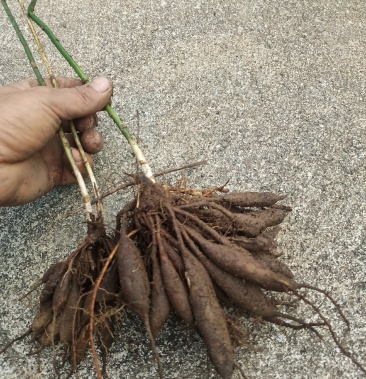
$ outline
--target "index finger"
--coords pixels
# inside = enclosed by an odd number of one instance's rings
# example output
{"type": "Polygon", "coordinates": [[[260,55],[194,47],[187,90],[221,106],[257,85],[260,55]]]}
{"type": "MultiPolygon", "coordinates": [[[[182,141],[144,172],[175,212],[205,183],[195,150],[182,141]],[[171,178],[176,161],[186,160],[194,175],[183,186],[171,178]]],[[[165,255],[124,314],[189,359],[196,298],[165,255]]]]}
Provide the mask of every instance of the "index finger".
{"type": "MultiPolygon", "coordinates": [[[[78,86],[80,86],[84,84],[80,79],[71,77],[57,77],[56,80],[58,88],[72,88],[78,86]]],[[[28,80],[29,88],[27,89],[39,86],[39,84],[37,80],[33,78],[28,80]]],[[[52,82],[50,78],[46,78],[45,81],[47,86],[53,87],[52,86],[52,82]]]]}
{"type": "MultiPolygon", "coordinates": [[[[27,90],[31,88],[40,86],[36,78],[32,78],[27,79],[11,83],[1,88],[6,92],[10,92],[18,90],[27,90]]],[[[56,81],[59,88],[71,88],[82,85],[84,83],[80,79],[76,78],[68,77],[57,77],[56,81]]],[[[52,88],[52,82],[50,78],[45,78],[46,85],[52,88]]]]}

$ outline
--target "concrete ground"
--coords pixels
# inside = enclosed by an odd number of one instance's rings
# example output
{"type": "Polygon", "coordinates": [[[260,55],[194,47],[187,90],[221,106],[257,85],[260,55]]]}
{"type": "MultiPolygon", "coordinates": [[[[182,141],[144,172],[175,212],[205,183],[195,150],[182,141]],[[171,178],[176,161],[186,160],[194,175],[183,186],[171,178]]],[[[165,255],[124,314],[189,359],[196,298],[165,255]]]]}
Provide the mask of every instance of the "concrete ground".
{"type": "MultiPolygon", "coordinates": [[[[341,1],[335,0],[250,0],[167,1],[117,0],[88,2],[61,0],[45,0],[39,3],[37,12],[52,28],[90,77],[107,75],[115,82],[114,105],[134,133],[138,134],[143,148],[155,171],[207,159],[209,166],[184,172],[191,187],[209,187],[229,181],[230,190],[268,190],[289,195],[286,201],[294,210],[285,221],[279,239],[285,262],[291,267],[300,282],[308,282],[330,291],[341,305],[351,324],[351,333],[346,333],[330,302],[317,298],[322,310],[330,319],[343,343],[366,365],[366,258],[365,254],[366,176],[366,106],[366,2],[362,0],[341,1]]],[[[17,336],[28,327],[34,313],[35,295],[28,300],[18,300],[52,263],[66,256],[84,236],[85,228],[78,188],[73,186],[58,189],[30,205],[0,210],[0,343],[17,336]]],[[[366,377],[347,357],[343,356],[329,337],[320,342],[315,335],[305,331],[297,332],[243,318],[243,328],[248,328],[251,343],[237,351],[237,361],[250,379],[285,378],[291,379],[330,378],[354,379],[366,377]]],[[[167,378],[216,378],[199,337],[171,319],[158,341],[167,378]]],[[[117,343],[112,347],[109,370],[110,378],[155,378],[155,370],[148,343],[138,321],[127,319],[121,326],[117,343]]],[[[96,159],[96,174],[104,190],[125,179],[123,172],[135,172],[136,167],[126,144],[110,120],[102,115],[100,128],[106,140],[104,151],[96,159]]],[[[39,371],[36,357],[26,355],[31,348],[27,339],[0,356],[0,377],[5,378],[54,378],[50,350],[43,352],[39,371]]],[[[4,12],[0,10],[0,85],[32,76],[27,60],[4,12]]],[[[132,194],[127,191],[106,199],[106,220],[112,227],[115,214],[132,194]]],[[[48,50],[55,71],[59,75],[74,75],[53,47],[48,50]]],[[[80,369],[80,378],[92,378],[92,363],[90,357],[80,369]]],[[[299,316],[310,314],[306,306],[298,305],[292,311],[299,316]]],[[[168,182],[177,183],[182,173],[165,177],[168,182]]],[[[9,2],[18,16],[17,2],[9,2]]]]}

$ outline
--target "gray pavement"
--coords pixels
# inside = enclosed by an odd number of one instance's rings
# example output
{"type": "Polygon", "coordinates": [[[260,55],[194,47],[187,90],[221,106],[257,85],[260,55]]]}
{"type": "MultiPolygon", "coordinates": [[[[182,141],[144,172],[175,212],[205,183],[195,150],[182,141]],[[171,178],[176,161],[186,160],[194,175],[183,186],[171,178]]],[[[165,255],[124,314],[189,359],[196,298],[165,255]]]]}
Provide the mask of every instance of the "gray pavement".
{"type": "MultiPolygon", "coordinates": [[[[351,324],[351,332],[347,334],[332,305],[325,301],[320,308],[331,320],[343,343],[366,365],[366,258],[365,254],[366,172],[365,168],[366,148],[366,68],[366,4],[365,0],[345,1],[332,0],[170,1],[119,0],[84,2],[61,0],[44,0],[39,3],[37,12],[52,28],[90,77],[107,75],[115,82],[114,105],[133,131],[139,134],[143,148],[155,171],[206,159],[210,162],[205,168],[184,171],[191,187],[208,187],[229,181],[230,190],[268,190],[289,195],[285,203],[293,206],[293,211],[284,223],[279,239],[285,262],[292,268],[298,279],[329,290],[342,306],[351,324]]],[[[72,187],[58,189],[30,205],[9,209],[0,209],[0,344],[26,330],[34,314],[35,295],[28,300],[18,301],[49,265],[67,255],[83,237],[85,228],[78,188],[72,187]]],[[[243,327],[248,329],[252,342],[237,351],[237,360],[250,379],[283,378],[290,379],[337,378],[352,379],[365,377],[336,347],[329,337],[320,342],[315,335],[305,331],[296,332],[243,319],[243,327]]],[[[167,378],[216,378],[199,337],[171,319],[158,341],[167,378]]],[[[148,343],[138,321],[129,319],[121,323],[118,340],[111,350],[109,373],[111,378],[154,378],[155,370],[148,343]]],[[[104,150],[96,160],[96,173],[104,190],[125,179],[123,172],[135,172],[136,167],[127,146],[110,120],[102,115],[100,128],[106,141],[104,150]]],[[[42,354],[40,372],[36,357],[26,355],[31,350],[27,340],[16,345],[0,358],[0,377],[5,378],[54,378],[49,349],[42,354]]],[[[0,85],[32,76],[22,49],[4,13],[0,10],[0,85]]],[[[127,191],[106,199],[106,220],[113,226],[115,213],[133,193],[127,191]]],[[[71,70],[50,46],[47,50],[57,75],[73,75],[71,70]]],[[[93,372],[91,358],[80,369],[80,378],[90,378],[93,372]]],[[[309,309],[298,304],[292,311],[298,315],[310,315],[309,309]]],[[[163,178],[176,184],[182,173],[163,178]]],[[[9,2],[15,11],[18,2],[9,2]]]]}

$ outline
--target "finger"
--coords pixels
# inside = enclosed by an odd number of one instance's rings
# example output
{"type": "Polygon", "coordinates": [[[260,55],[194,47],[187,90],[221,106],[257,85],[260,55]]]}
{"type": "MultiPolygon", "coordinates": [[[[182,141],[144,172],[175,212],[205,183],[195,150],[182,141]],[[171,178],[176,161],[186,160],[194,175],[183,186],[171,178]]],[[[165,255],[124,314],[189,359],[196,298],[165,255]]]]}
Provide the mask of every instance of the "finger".
{"type": "MultiPolygon", "coordinates": [[[[88,116],[78,119],[73,120],[75,127],[78,132],[83,132],[89,129],[97,127],[98,121],[98,119],[97,114],[93,114],[89,116],[88,116]]],[[[66,134],[71,132],[70,124],[70,121],[68,120],[62,120],[60,125],[66,134]]]]}
{"type": "Polygon", "coordinates": [[[103,148],[104,144],[104,141],[101,134],[96,130],[94,129],[89,129],[82,133],[81,136],[80,141],[85,151],[91,154],[95,154],[99,152],[103,148]]]}
{"type": "MultiPolygon", "coordinates": [[[[81,86],[83,83],[80,79],[71,77],[58,77],[56,78],[57,88],[72,88],[77,86],[81,86]]],[[[32,78],[30,79],[25,80],[15,83],[14,84],[20,89],[28,89],[40,86],[37,80],[37,79],[32,78]]],[[[47,87],[53,87],[52,79],[48,78],[44,79],[47,87]]]]}
{"type": "MultiPolygon", "coordinates": [[[[74,160],[79,169],[83,175],[87,173],[85,166],[85,165],[79,151],[78,152],[77,148],[72,147],[71,150],[74,160]]],[[[90,165],[91,165],[92,168],[94,164],[92,158],[89,154],[85,154],[90,165]]]]}
{"type": "Polygon", "coordinates": [[[98,118],[97,114],[93,114],[79,119],[75,119],[74,121],[76,129],[80,132],[85,132],[86,130],[96,128],[98,124],[98,118]]]}
{"type": "Polygon", "coordinates": [[[112,84],[106,77],[98,77],[89,84],[84,85],[71,88],[52,89],[46,88],[38,88],[38,90],[44,92],[43,96],[47,95],[46,91],[49,91],[46,102],[50,109],[61,119],[71,120],[72,119],[84,117],[102,110],[109,100],[112,94],[112,84]]]}
{"type": "MultiPolygon", "coordinates": [[[[85,151],[90,154],[95,154],[101,151],[104,145],[104,141],[102,136],[100,132],[99,132],[94,129],[89,129],[83,133],[77,133],[82,146],[85,151]]],[[[65,136],[69,143],[70,147],[77,147],[77,146],[72,133],[65,133],[65,136]]]]}
{"type": "MultiPolygon", "coordinates": [[[[57,77],[56,80],[58,89],[59,88],[72,88],[74,87],[83,85],[84,83],[83,81],[77,78],[67,77],[57,77]]],[[[51,86],[52,84],[50,79],[45,79],[47,86],[51,86]]]]}
{"type": "MultiPolygon", "coordinates": [[[[60,116],[60,118],[70,119],[83,117],[100,110],[108,103],[112,94],[112,83],[105,77],[98,77],[88,84],[81,85],[82,81],[78,79],[66,77],[64,78],[56,78],[60,92],[54,92],[48,88],[40,87],[36,79],[30,79],[17,82],[11,84],[5,87],[12,89],[25,90],[33,88],[39,90],[44,95],[49,94],[48,103],[52,105],[55,110],[60,116]],[[81,109],[77,109],[80,105],[81,109]],[[71,106],[74,101],[73,107],[71,106]]],[[[51,84],[50,79],[45,79],[46,84],[51,84]]]]}
{"type": "Polygon", "coordinates": [[[2,135],[1,143],[3,152],[0,151],[0,160],[2,154],[5,158],[17,161],[27,158],[37,151],[44,147],[51,138],[55,135],[62,120],[70,120],[87,116],[101,110],[108,102],[112,93],[112,84],[107,78],[101,77],[96,79],[88,85],[79,86],[71,88],[65,88],[57,89],[45,87],[38,87],[27,90],[10,93],[6,95],[3,101],[0,105],[0,109],[6,110],[3,117],[3,124],[9,126],[2,135]]]}
{"type": "MultiPolygon", "coordinates": [[[[65,164],[67,168],[67,169],[64,170],[62,179],[60,184],[63,185],[73,184],[77,183],[76,177],[75,176],[69,163],[65,156],[65,164]]],[[[71,148],[72,154],[76,164],[81,173],[84,177],[87,176],[87,171],[84,163],[80,154],[77,149],[73,148],[71,148]]],[[[92,157],[88,154],[86,154],[87,159],[92,168],[93,166],[93,161],[92,157]]]]}
{"type": "Polygon", "coordinates": [[[5,85],[7,86],[0,87],[0,95],[9,94],[7,93],[16,92],[20,90],[18,89],[17,88],[10,85],[5,85]]]}
{"type": "MultiPolygon", "coordinates": [[[[11,83],[1,88],[7,90],[27,90],[36,87],[40,86],[36,78],[31,78],[11,83]]],[[[60,88],[70,88],[83,85],[83,83],[80,79],[69,77],[57,77],[56,80],[57,86],[60,88]]],[[[52,82],[50,78],[44,78],[47,87],[52,87],[52,82]]]]}

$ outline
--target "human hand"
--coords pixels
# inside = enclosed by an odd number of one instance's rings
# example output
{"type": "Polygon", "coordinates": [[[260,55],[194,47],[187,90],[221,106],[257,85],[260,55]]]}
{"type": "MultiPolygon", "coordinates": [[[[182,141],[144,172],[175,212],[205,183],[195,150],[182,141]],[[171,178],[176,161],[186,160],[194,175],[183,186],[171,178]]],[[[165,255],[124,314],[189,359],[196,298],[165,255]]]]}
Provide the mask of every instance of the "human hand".
{"type": "MultiPolygon", "coordinates": [[[[57,82],[60,88],[40,87],[36,80],[27,80],[16,82],[0,88],[0,206],[11,206],[24,204],[32,201],[40,197],[57,186],[76,183],[76,179],[67,160],[57,132],[61,125],[67,132],[69,120],[75,120],[76,129],[80,132],[95,128],[97,124],[97,117],[95,112],[102,110],[110,100],[112,93],[112,85],[107,78],[102,77],[96,79],[89,84],[82,85],[80,80],[72,78],[58,78],[57,82]]],[[[99,151],[102,145],[102,138],[99,133],[87,131],[84,136],[93,135],[92,139],[80,137],[86,153],[95,153],[99,151]]],[[[85,166],[77,149],[72,147],[72,153],[78,167],[83,175],[87,174],[85,166]]],[[[92,164],[92,157],[88,154],[88,161],[92,164]]]]}

